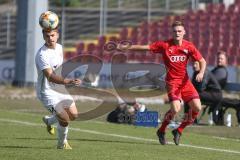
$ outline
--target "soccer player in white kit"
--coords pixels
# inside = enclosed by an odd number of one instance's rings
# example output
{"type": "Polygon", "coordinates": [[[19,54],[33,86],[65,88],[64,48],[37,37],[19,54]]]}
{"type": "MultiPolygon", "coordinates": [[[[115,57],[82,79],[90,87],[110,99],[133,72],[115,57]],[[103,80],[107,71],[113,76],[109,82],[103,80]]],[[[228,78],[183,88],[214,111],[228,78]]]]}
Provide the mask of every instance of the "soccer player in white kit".
{"type": "Polygon", "coordinates": [[[78,114],[77,108],[75,103],[72,97],[68,93],[68,95],[58,92],[53,89],[56,85],[81,85],[81,79],[71,79],[65,78],[60,75],[55,73],[55,69],[61,67],[63,60],[63,55],[62,46],[57,43],[59,36],[58,29],[47,31],[42,29],[43,36],[45,43],[38,51],[35,58],[35,61],[38,74],[38,77],[36,89],[38,98],[43,104],[52,114],[52,116],[47,116],[43,117],[43,120],[47,126],[49,133],[54,134],[54,128],[50,126],[56,122],[57,122],[58,140],[57,149],[72,149],[68,142],[67,143],[68,125],[69,121],[77,118],[78,114]]]}

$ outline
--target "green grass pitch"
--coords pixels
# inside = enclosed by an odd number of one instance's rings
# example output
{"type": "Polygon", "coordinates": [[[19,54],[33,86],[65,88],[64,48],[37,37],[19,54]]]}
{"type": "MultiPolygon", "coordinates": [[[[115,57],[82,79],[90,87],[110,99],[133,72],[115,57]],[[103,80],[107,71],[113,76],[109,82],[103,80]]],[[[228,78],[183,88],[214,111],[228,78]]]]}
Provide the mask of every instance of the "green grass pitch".
{"type": "MultiPolygon", "coordinates": [[[[156,135],[156,128],[137,127],[130,125],[120,125],[107,123],[104,116],[93,120],[82,122],[78,121],[70,123],[69,138],[69,142],[74,150],[56,150],[56,136],[52,136],[47,133],[44,125],[41,120],[42,116],[48,113],[37,100],[16,100],[0,99],[0,160],[53,160],[57,159],[68,160],[99,160],[116,160],[120,159],[139,160],[153,159],[160,160],[160,159],[167,160],[202,160],[200,159],[214,160],[218,159],[231,160],[239,159],[240,153],[240,128],[235,126],[230,128],[223,126],[193,126],[186,129],[182,137],[180,146],[173,145],[172,136],[169,128],[167,134],[167,138],[170,144],[163,146],[158,143],[156,135]]],[[[81,106],[88,106],[88,102],[83,102],[81,106]]],[[[166,109],[169,106],[160,106],[166,109]]]]}

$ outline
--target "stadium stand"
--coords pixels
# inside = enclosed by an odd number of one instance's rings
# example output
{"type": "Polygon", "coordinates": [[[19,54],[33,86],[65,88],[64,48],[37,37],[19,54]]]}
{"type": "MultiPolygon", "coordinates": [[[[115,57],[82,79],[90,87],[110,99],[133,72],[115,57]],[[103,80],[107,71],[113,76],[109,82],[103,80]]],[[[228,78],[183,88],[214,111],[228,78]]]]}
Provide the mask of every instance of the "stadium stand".
{"type": "MultiPolygon", "coordinates": [[[[166,39],[170,37],[169,27],[173,21],[178,20],[183,20],[185,24],[187,33],[186,38],[194,43],[204,56],[208,63],[209,64],[213,64],[215,61],[216,54],[218,50],[223,50],[227,52],[229,56],[229,65],[237,65],[240,59],[240,44],[239,46],[240,38],[240,20],[238,15],[240,11],[240,1],[236,0],[235,3],[226,8],[224,4],[220,3],[215,4],[211,3],[207,5],[205,10],[199,10],[195,11],[191,10],[184,14],[179,16],[166,16],[162,19],[156,20],[149,23],[146,21],[142,21],[138,26],[132,27],[123,27],[120,31],[117,36],[112,36],[104,41],[117,41],[129,39],[134,44],[147,44],[151,42],[155,41],[159,39],[166,39]]],[[[138,53],[134,52],[128,60],[141,62],[152,61],[154,57],[147,53],[140,56],[138,53]]],[[[99,51],[105,42],[98,42],[96,49],[99,51]]],[[[155,62],[159,62],[157,59],[155,62]]]]}
{"type": "MultiPolygon", "coordinates": [[[[108,4],[108,22],[109,30],[114,30],[108,33],[119,32],[116,34],[106,35],[96,38],[99,31],[99,2],[89,0],[91,1],[81,2],[81,8],[65,8],[66,19],[65,28],[65,43],[70,42],[72,43],[83,39],[74,46],[74,50],[66,50],[65,58],[68,59],[76,55],[83,54],[93,54],[99,56],[105,55],[102,47],[106,42],[111,41],[130,40],[134,44],[146,44],[161,39],[166,39],[170,37],[169,25],[175,20],[183,20],[184,22],[187,33],[186,38],[193,42],[202,53],[209,64],[213,63],[215,59],[215,53],[220,49],[226,51],[229,56],[229,65],[236,65],[240,60],[240,30],[240,20],[239,16],[240,10],[240,0],[235,0],[235,3],[227,7],[221,3],[210,3],[206,5],[205,9],[195,10],[190,9],[191,4],[186,0],[180,2],[176,0],[171,1],[174,5],[169,5],[169,10],[163,9],[159,10],[159,8],[166,8],[165,2],[163,1],[152,0],[152,9],[151,13],[152,17],[152,21],[146,21],[147,17],[146,6],[147,6],[146,1],[137,1],[133,0],[124,2],[121,6],[113,1],[108,4]],[[84,37],[95,37],[92,42],[87,42],[80,35],[84,37]],[[120,31],[115,29],[121,27],[120,31]]],[[[6,46],[7,38],[7,30],[6,24],[7,16],[5,12],[1,12],[0,17],[0,58],[13,58],[16,44],[16,16],[13,11],[10,17],[9,21],[11,25],[10,30],[12,34],[7,48],[6,46]]],[[[146,53],[145,58],[141,58],[133,53],[128,60],[135,61],[143,60],[144,62],[148,61],[152,61],[152,56],[146,53]]],[[[51,6],[51,9],[60,14],[61,12],[61,8],[55,6],[51,6]]],[[[109,60],[109,56],[103,56],[105,57],[109,60]]],[[[159,62],[159,60],[154,61],[159,62]]]]}

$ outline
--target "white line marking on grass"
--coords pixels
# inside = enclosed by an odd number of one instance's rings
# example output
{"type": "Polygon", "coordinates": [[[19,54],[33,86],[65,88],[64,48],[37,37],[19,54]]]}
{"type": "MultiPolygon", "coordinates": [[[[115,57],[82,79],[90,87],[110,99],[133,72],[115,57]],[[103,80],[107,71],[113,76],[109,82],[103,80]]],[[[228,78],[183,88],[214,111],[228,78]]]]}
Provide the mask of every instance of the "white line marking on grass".
{"type": "Polygon", "coordinates": [[[86,123],[90,123],[103,124],[107,124],[109,122],[104,122],[93,120],[90,120],[86,121],[82,121],[86,123]]]}
{"type": "MultiPolygon", "coordinates": [[[[114,134],[101,132],[92,130],[89,130],[77,128],[69,128],[70,130],[82,132],[87,133],[101,135],[115,137],[123,138],[128,139],[143,141],[148,142],[157,142],[158,144],[158,141],[154,139],[150,139],[138,137],[131,136],[125,135],[114,134]]],[[[186,144],[180,144],[181,147],[195,148],[200,149],[213,151],[222,152],[238,154],[240,154],[240,151],[231,150],[223,149],[214,148],[199,146],[190,145],[186,144]]],[[[0,117],[0,121],[5,122],[21,124],[29,126],[45,126],[43,125],[38,123],[34,123],[25,121],[14,120],[10,119],[1,119],[0,117]]],[[[170,142],[169,144],[174,144],[170,142]]]]}
{"type": "Polygon", "coordinates": [[[220,149],[207,147],[197,146],[184,144],[180,144],[180,146],[189,147],[190,148],[194,148],[208,150],[220,152],[224,152],[231,153],[240,154],[240,151],[230,150],[224,149],[220,149]]]}
{"type": "Polygon", "coordinates": [[[213,136],[211,137],[216,139],[228,141],[240,142],[240,140],[238,139],[228,138],[215,136],[213,136]]]}

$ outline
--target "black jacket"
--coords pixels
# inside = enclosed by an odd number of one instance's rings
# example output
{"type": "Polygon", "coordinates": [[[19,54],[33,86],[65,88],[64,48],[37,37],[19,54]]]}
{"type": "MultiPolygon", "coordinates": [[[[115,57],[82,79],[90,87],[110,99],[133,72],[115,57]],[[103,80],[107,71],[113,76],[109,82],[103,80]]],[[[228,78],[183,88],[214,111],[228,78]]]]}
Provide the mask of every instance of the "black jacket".
{"type": "Polygon", "coordinates": [[[206,91],[221,91],[221,87],[216,78],[212,73],[207,70],[206,70],[204,75],[203,80],[202,82],[197,82],[196,79],[196,75],[200,72],[196,71],[193,74],[192,80],[192,83],[198,92],[201,92],[205,90],[206,91]]]}
{"type": "Polygon", "coordinates": [[[228,72],[226,67],[222,66],[217,66],[211,71],[218,81],[221,87],[221,89],[225,89],[224,88],[227,82],[228,72]]]}

